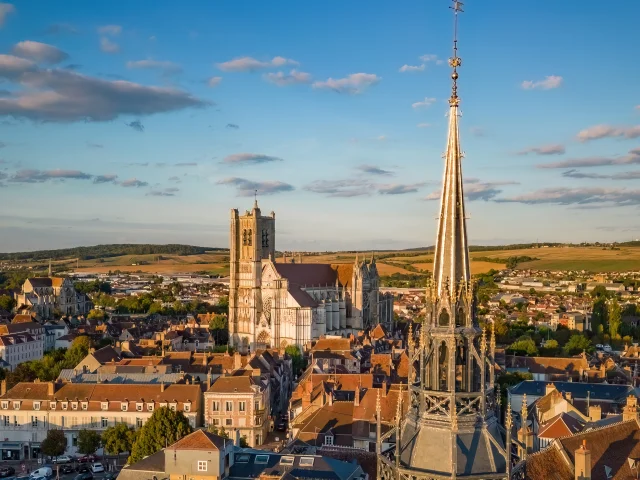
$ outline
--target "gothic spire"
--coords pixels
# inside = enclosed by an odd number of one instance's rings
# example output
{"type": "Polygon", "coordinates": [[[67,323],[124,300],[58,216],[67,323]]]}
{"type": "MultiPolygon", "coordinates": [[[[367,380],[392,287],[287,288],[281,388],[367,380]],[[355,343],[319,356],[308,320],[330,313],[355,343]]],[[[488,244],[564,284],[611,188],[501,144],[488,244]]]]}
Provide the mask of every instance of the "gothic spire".
{"type": "Polygon", "coordinates": [[[461,66],[461,60],[457,53],[457,27],[458,13],[462,11],[462,3],[454,0],[452,8],[455,14],[453,49],[453,56],[449,60],[449,64],[452,69],[452,91],[449,100],[449,119],[447,148],[444,156],[445,162],[437,237],[435,246],[434,269],[433,273],[437,294],[442,296],[448,284],[450,288],[454,288],[462,281],[468,281],[470,277],[462,175],[461,160],[463,155],[460,147],[458,122],[459,114],[459,102],[457,82],[458,78],[457,68],[461,66]]]}

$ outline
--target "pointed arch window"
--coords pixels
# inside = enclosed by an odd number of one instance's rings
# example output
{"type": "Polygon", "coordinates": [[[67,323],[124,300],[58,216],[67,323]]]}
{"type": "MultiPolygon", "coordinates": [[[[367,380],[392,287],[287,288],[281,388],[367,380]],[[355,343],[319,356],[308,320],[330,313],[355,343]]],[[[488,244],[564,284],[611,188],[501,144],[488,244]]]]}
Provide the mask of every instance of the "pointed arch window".
{"type": "Polygon", "coordinates": [[[440,313],[438,320],[438,325],[441,326],[449,326],[450,322],[450,316],[447,310],[443,309],[440,313]]]}
{"type": "Polygon", "coordinates": [[[448,381],[449,371],[449,354],[446,342],[443,341],[440,346],[439,350],[438,375],[438,385],[440,391],[448,391],[449,389],[448,381]]]}

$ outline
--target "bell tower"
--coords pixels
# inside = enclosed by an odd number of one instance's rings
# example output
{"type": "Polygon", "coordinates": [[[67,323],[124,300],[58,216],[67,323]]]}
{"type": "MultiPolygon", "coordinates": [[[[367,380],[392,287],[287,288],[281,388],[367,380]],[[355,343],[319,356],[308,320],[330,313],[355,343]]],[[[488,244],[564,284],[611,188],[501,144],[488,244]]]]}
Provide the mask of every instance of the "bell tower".
{"type": "Polygon", "coordinates": [[[453,54],[450,60],[452,88],[449,100],[448,137],[444,161],[444,171],[432,278],[427,287],[426,317],[416,337],[411,331],[408,339],[409,373],[409,408],[403,422],[396,427],[396,449],[394,462],[380,454],[378,458],[378,475],[381,480],[395,480],[405,478],[464,478],[502,480],[508,479],[510,461],[496,413],[498,409],[494,389],[494,357],[495,343],[493,329],[489,348],[485,332],[479,328],[476,313],[475,285],[470,275],[461,161],[463,157],[460,145],[459,126],[458,68],[463,64],[458,54],[457,26],[459,14],[462,10],[462,2],[453,0],[454,26],[453,54]]]}
{"type": "Polygon", "coordinates": [[[242,352],[246,352],[253,348],[256,342],[255,333],[262,309],[261,290],[262,260],[275,259],[275,213],[271,212],[270,216],[262,216],[256,199],[252,211],[247,210],[244,215],[239,215],[237,208],[231,210],[230,242],[230,276],[229,299],[229,330],[230,344],[242,352]]]}

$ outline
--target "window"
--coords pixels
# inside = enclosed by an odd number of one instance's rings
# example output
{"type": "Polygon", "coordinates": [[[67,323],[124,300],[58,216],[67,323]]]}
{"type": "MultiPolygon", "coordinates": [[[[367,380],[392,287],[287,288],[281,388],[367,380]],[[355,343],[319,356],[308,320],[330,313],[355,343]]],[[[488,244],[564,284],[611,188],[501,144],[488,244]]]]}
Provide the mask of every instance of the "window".
{"type": "Polygon", "coordinates": [[[77,447],[77,437],[76,435],[72,435],[72,445],[73,447],[77,447]]]}
{"type": "Polygon", "coordinates": [[[212,422],[214,426],[218,426],[220,424],[220,420],[218,418],[214,418],[212,421],[212,422]]]}
{"type": "Polygon", "coordinates": [[[37,427],[38,425],[38,420],[37,416],[32,416],[31,419],[31,423],[32,427],[37,427]]]}
{"type": "Polygon", "coordinates": [[[246,410],[246,402],[242,401],[238,403],[239,407],[239,411],[241,412],[245,412],[246,410]]]}
{"type": "Polygon", "coordinates": [[[306,457],[301,457],[299,461],[299,466],[304,467],[302,466],[312,467],[314,463],[314,457],[308,457],[304,456],[306,457]]]}
{"type": "Polygon", "coordinates": [[[14,401],[13,404],[13,409],[15,410],[19,410],[20,408],[20,402],[18,401],[14,401]]]}
{"type": "Polygon", "coordinates": [[[77,410],[78,408],[78,404],[77,402],[73,402],[72,405],[72,410],[77,410]]]}
{"type": "Polygon", "coordinates": [[[128,404],[125,402],[121,402],[121,411],[125,411],[125,413],[128,409],[128,404]]]}
{"type": "Polygon", "coordinates": [[[226,420],[225,418],[225,425],[228,426],[232,426],[233,424],[233,420],[231,418],[227,418],[226,420]]]}
{"type": "Polygon", "coordinates": [[[171,403],[169,407],[171,411],[174,411],[175,412],[177,408],[177,404],[175,403],[171,403]]]}
{"type": "Polygon", "coordinates": [[[104,410],[108,410],[108,402],[101,402],[101,409],[104,410]]]}
{"type": "Polygon", "coordinates": [[[14,415],[14,426],[17,427],[18,425],[18,417],[14,415]]]}
{"type": "Polygon", "coordinates": [[[220,409],[220,402],[216,401],[213,401],[212,404],[212,411],[219,411],[220,409]]]}
{"type": "Polygon", "coordinates": [[[8,403],[7,401],[3,401],[2,404],[2,409],[8,409],[8,403]]]}
{"type": "Polygon", "coordinates": [[[143,410],[143,404],[139,403],[137,403],[136,405],[136,409],[139,413],[140,412],[143,410]]]}
{"type": "Polygon", "coordinates": [[[226,411],[229,412],[233,411],[233,402],[229,401],[227,401],[226,404],[226,411]]]}
{"type": "Polygon", "coordinates": [[[56,408],[56,402],[51,402],[51,410],[55,410],[56,408]]]}
{"type": "Polygon", "coordinates": [[[103,428],[107,428],[108,426],[108,419],[104,417],[102,417],[101,420],[101,427],[103,428]]]}
{"type": "Polygon", "coordinates": [[[152,403],[148,403],[147,405],[147,409],[149,412],[153,412],[154,408],[154,404],[152,403]]]}
{"type": "Polygon", "coordinates": [[[4,423],[3,421],[4,426],[9,426],[10,424],[10,419],[8,415],[5,415],[4,418],[4,423]]]}
{"type": "Polygon", "coordinates": [[[269,459],[269,455],[261,454],[257,455],[256,455],[254,460],[254,464],[267,464],[269,459]]]}
{"type": "Polygon", "coordinates": [[[280,461],[280,465],[289,466],[293,466],[295,457],[291,456],[283,456],[280,461]]]}
{"type": "Polygon", "coordinates": [[[141,428],[143,425],[143,419],[141,418],[136,418],[136,426],[137,428],[141,428]]]}
{"type": "Polygon", "coordinates": [[[331,435],[326,435],[324,439],[324,445],[333,445],[334,437],[331,435]]]}
{"type": "Polygon", "coordinates": [[[66,402],[64,402],[60,405],[62,405],[62,409],[65,410],[69,409],[68,408],[68,403],[66,402]]]}
{"type": "Polygon", "coordinates": [[[206,472],[207,470],[207,461],[198,461],[198,471],[202,472],[206,472]]]}
{"type": "Polygon", "coordinates": [[[34,405],[33,403],[34,410],[40,410],[40,406],[41,406],[40,402],[34,402],[34,405]]]}
{"type": "Polygon", "coordinates": [[[184,411],[186,412],[190,412],[190,405],[189,403],[185,403],[184,406],[184,411]]]}

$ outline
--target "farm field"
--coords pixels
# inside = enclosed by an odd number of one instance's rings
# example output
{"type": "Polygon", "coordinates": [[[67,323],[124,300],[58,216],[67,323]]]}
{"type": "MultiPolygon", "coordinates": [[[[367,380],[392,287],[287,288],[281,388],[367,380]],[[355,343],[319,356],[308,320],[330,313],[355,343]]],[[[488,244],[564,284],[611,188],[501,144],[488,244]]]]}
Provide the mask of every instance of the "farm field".
{"type": "MultiPolygon", "coordinates": [[[[517,269],[564,270],[599,272],[626,271],[640,271],[640,247],[624,247],[614,250],[597,247],[551,247],[508,250],[470,251],[472,273],[477,274],[504,267],[508,258],[514,256],[535,258],[535,260],[518,263],[517,269]],[[504,260],[504,262],[484,260],[504,260]]],[[[229,265],[228,252],[215,252],[191,255],[125,255],[98,259],[82,260],[70,259],[53,261],[54,270],[63,268],[79,272],[98,272],[103,273],[116,270],[133,272],[140,271],[150,273],[189,273],[204,271],[227,276],[229,265]]],[[[422,251],[382,251],[375,253],[379,272],[384,276],[395,274],[410,274],[430,271],[433,267],[433,254],[422,251]]],[[[356,253],[338,252],[331,254],[302,256],[303,263],[354,263],[356,253]]],[[[24,262],[25,266],[30,266],[45,270],[48,266],[48,261],[24,262]]],[[[370,259],[371,252],[357,254],[359,259],[370,259]]],[[[278,256],[277,261],[282,262],[283,258],[278,256]]]]}

